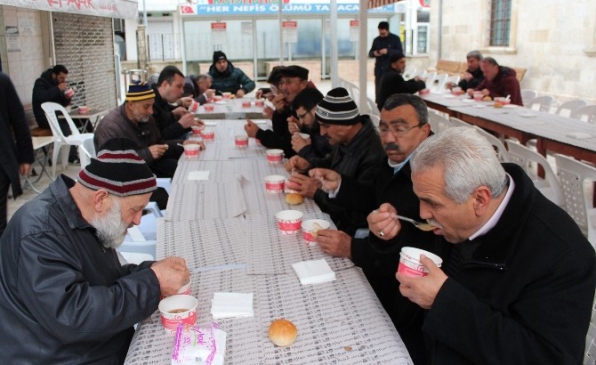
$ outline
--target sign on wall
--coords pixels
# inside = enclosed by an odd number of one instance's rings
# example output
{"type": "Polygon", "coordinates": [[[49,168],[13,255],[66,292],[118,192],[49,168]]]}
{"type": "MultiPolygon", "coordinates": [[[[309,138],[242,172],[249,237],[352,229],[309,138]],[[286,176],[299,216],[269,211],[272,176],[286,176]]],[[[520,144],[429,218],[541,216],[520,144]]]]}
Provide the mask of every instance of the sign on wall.
{"type": "MultiPolygon", "coordinates": [[[[222,14],[245,15],[277,15],[279,12],[280,5],[276,3],[264,3],[262,4],[251,2],[250,3],[232,4],[214,4],[180,5],[180,14],[185,15],[215,15],[222,14]]],[[[284,3],[281,10],[285,14],[306,14],[311,15],[316,14],[321,15],[330,13],[330,3],[284,3]]],[[[360,10],[359,4],[337,4],[337,9],[339,14],[358,14],[360,10]]],[[[396,4],[392,4],[369,10],[369,13],[389,13],[393,14],[395,11],[396,4]]]]}
{"type": "Polygon", "coordinates": [[[283,21],[282,24],[282,28],[283,40],[288,43],[297,43],[298,38],[297,27],[297,21],[283,21]]]}
{"type": "Polygon", "coordinates": [[[211,39],[213,44],[218,45],[226,45],[227,43],[227,23],[225,22],[212,22],[211,25],[211,39]]]}
{"type": "Polygon", "coordinates": [[[36,0],[0,0],[0,5],[7,5],[24,8],[47,11],[70,13],[85,15],[90,15],[104,17],[128,19],[134,19],[137,15],[137,2],[129,0],[36,0]]]}
{"type": "Polygon", "coordinates": [[[355,42],[357,42],[359,39],[360,24],[359,20],[350,20],[349,27],[349,37],[350,41],[355,42]]]}

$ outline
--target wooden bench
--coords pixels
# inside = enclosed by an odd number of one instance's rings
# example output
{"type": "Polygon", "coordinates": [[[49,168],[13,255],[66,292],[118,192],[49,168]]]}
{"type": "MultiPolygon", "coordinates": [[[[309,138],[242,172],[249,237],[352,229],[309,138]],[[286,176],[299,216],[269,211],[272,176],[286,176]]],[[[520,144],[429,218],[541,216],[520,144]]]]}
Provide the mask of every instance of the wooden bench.
{"type": "Polygon", "coordinates": [[[27,122],[30,127],[30,132],[32,137],[41,137],[52,136],[51,129],[40,128],[38,127],[33,113],[32,104],[23,105],[25,112],[27,122]]]}

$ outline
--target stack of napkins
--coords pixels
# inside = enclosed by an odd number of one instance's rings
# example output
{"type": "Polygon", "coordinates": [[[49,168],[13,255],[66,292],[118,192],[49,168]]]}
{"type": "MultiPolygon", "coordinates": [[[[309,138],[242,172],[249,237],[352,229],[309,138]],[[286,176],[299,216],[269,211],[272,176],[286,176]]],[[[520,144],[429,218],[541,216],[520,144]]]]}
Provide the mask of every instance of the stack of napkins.
{"type": "Polygon", "coordinates": [[[231,318],[237,318],[252,317],[254,316],[253,305],[253,293],[232,293],[220,292],[214,294],[212,301],[211,313],[214,319],[231,318]]]}
{"type": "Polygon", "coordinates": [[[334,273],[324,258],[319,260],[313,260],[300,262],[292,264],[293,267],[302,285],[322,283],[334,281],[336,278],[335,271],[334,273]]]}
{"type": "Polygon", "coordinates": [[[209,171],[190,171],[188,174],[188,180],[192,180],[203,181],[209,180],[209,171]]]}

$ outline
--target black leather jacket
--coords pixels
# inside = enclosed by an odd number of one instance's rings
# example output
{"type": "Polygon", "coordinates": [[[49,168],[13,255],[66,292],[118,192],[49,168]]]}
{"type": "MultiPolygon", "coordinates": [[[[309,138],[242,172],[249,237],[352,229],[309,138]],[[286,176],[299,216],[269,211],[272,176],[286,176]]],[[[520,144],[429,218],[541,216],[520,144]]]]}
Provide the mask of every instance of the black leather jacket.
{"type": "Polygon", "coordinates": [[[133,325],[150,316],[157,308],[160,295],[159,281],[153,271],[148,269],[152,261],[139,265],[120,265],[114,250],[104,248],[97,239],[95,230],[82,216],[68,189],[75,183],[69,177],[61,176],[43,193],[23,206],[12,218],[0,242],[0,325],[2,362],[12,364],[123,364],[134,331],[133,325]]]}

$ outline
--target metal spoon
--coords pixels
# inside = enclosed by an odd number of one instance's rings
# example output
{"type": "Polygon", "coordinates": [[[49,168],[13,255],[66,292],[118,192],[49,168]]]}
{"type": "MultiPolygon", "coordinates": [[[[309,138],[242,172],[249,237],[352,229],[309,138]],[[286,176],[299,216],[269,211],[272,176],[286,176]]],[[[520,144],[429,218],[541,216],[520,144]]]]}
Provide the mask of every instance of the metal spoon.
{"type": "Polygon", "coordinates": [[[394,215],[394,219],[395,218],[408,222],[412,224],[417,228],[423,231],[431,231],[438,227],[434,225],[428,223],[424,223],[416,221],[410,218],[398,215],[394,215]]]}

